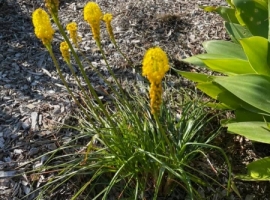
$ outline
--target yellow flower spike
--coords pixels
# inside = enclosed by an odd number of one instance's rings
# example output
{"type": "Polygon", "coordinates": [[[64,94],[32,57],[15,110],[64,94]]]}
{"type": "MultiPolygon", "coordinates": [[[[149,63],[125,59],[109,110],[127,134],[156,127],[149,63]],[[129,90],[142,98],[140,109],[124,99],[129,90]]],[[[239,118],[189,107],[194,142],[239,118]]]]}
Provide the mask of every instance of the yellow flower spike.
{"type": "Polygon", "coordinates": [[[50,44],[53,38],[54,31],[51,25],[49,16],[43,9],[39,8],[35,10],[32,15],[32,23],[33,21],[35,35],[40,39],[45,46],[50,44]]]}
{"type": "Polygon", "coordinates": [[[161,82],[159,83],[151,83],[150,90],[149,95],[150,93],[150,101],[151,113],[154,114],[158,114],[160,109],[160,106],[162,102],[162,87],[161,82]]]}
{"type": "Polygon", "coordinates": [[[142,70],[142,75],[147,77],[147,78],[151,83],[154,82],[161,82],[161,81],[165,75],[165,74],[169,69],[169,64],[167,56],[165,52],[159,47],[154,47],[156,48],[150,48],[146,53],[144,57],[142,65],[143,65],[142,70]]]}
{"type": "Polygon", "coordinates": [[[147,78],[151,84],[149,93],[151,102],[150,101],[151,110],[152,114],[158,114],[159,109],[162,102],[162,89],[161,82],[166,73],[169,69],[169,64],[167,56],[165,52],[159,47],[154,47],[156,48],[150,48],[145,54],[142,65],[142,75],[147,77],[147,78]]]}
{"type": "Polygon", "coordinates": [[[66,29],[68,30],[70,37],[72,41],[76,46],[77,48],[78,44],[78,40],[80,40],[80,39],[77,34],[77,24],[76,22],[72,22],[68,24],[67,23],[66,29]]]}
{"type": "Polygon", "coordinates": [[[57,17],[58,13],[59,5],[59,0],[45,0],[45,5],[49,12],[52,13],[56,14],[57,17]]]}
{"type": "Polygon", "coordinates": [[[106,13],[103,17],[103,21],[105,21],[106,25],[107,32],[108,32],[112,40],[114,40],[114,36],[111,24],[112,18],[112,14],[108,13],[106,13]]]}
{"type": "Polygon", "coordinates": [[[89,24],[92,30],[93,35],[94,39],[98,42],[100,42],[100,22],[102,18],[102,12],[99,6],[94,2],[88,2],[84,8],[84,20],[86,20],[89,24]]]}
{"type": "Polygon", "coordinates": [[[61,42],[60,45],[60,50],[62,54],[62,56],[67,63],[70,63],[70,58],[69,47],[67,43],[68,42],[63,41],[65,42],[61,42]]]}

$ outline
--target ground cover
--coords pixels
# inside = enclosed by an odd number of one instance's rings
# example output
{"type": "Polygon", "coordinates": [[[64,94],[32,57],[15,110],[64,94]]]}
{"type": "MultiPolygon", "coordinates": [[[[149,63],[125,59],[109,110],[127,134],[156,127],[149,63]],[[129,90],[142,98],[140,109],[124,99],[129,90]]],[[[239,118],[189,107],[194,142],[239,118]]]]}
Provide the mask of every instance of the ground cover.
{"type": "MultiPolygon", "coordinates": [[[[1,165],[3,169],[1,173],[1,180],[3,199],[13,196],[20,198],[30,190],[30,185],[35,181],[35,177],[10,178],[14,175],[31,169],[33,165],[39,165],[43,163],[42,159],[22,167],[24,163],[48,151],[57,148],[77,133],[69,129],[59,132],[56,122],[68,122],[67,114],[74,113],[74,105],[58,77],[49,55],[41,44],[34,36],[31,21],[31,13],[37,8],[45,4],[41,1],[5,1],[1,6],[0,22],[2,27],[0,39],[1,43],[0,57],[1,63],[1,133],[0,137],[1,157],[1,165]]],[[[177,60],[202,52],[201,42],[210,39],[227,39],[222,23],[217,15],[205,13],[197,7],[201,4],[218,4],[224,2],[210,1],[199,2],[181,1],[150,1],[146,3],[142,1],[98,1],[102,9],[113,13],[115,17],[113,24],[116,31],[116,38],[119,42],[121,48],[137,66],[137,70],[130,69],[128,65],[109,43],[109,38],[102,40],[107,55],[114,68],[115,74],[122,79],[121,83],[129,92],[134,82],[139,85],[142,78],[136,72],[140,72],[141,62],[144,52],[150,47],[156,45],[161,46],[167,53],[173,66],[179,69],[190,71],[199,71],[197,67],[185,65],[177,60]]],[[[110,78],[98,50],[95,46],[88,25],[83,22],[81,11],[86,1],[64,1],[60,6],[60,17],[66,25],[72,19],[79,24],[79,33],[83,38],[82,43],[83,51],[102,73],[110,78]]],[[[267,148],[262,150],[241,138],[232,138],[231,136],[223,135],[219,144],[224,143],[224,148],[230,153],[235,172],[242,172],[245,164],[261,156],[260,154],[267,155],[267,148]]],[[[255,183],[235,182],[243,198],[254,199],[260,199],[268,197],[266,191],[269,186],[262,183],[255,183]]],[[[105,85],[90,68],[88,74],[99,96],[105,101],[109,99],[109,90],[105,85]]],[[[168,84],[174,88],[194,88],[191,83],[174,74],[169,74],[166,80],[168,84]]],[[[79,92],[63,61],[61,62],[65,76],[79,96],[79,92]]],[[[62,194],[68,199],[73,185],[69,183],[61,188],[55,195],[62,194]]],[[[220,199],[220,192],[212,198],[220,199]]],[[[230,198],[238,198],[234,193],[230,198]]],[[[55,48],[56,53],[60,56],[59,50],[55,48]]],[[[220,164],[222,169],[222,164],[217,162],[216,166],[220,164]]],[[[61,38],[57,34],[55,38],[61,38]]],[[[60,40],[54,42],[59,44],[60,40]]],[[[181,98],[179,95],[174,98],[181,98]]]]}

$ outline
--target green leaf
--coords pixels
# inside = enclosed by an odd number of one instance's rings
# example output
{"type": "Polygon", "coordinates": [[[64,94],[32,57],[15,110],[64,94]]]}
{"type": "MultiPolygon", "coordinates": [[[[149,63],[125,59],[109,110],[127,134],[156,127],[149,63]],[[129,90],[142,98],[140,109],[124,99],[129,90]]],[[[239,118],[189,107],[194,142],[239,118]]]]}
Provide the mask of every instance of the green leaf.
{"type": "Polygon", "coordinates": [[[218,96],[218,94],[222,92],[222,91],[226,91],[223,89],[222,89],[216,85],[215,85],[211,82],[205,82],[203,83],[198,83],[196,87],[212,98],[217,100],[218,96]]]}
{"type": "Polygon", "coordinates": [[[209,102],[204,105],[207,107],[209,107],[220,110],[226,110],[230,109],[231,111],[232,108],[222,103],[213,103],[209,102]]]}
{"type": "Polygon", "coordinates": [[[240,199],[242,199],[242,198],[238,189],[235,183],[234,182],[233,180],[231,186],[231,187],[233,191],[237,194],[240,199]]]}
{"type": "MultiPolygon", "coordinates": [[[[224,53],[220,54],[209,53],[205,54],[201,54],[194,56],[183,59],[181,61],[195,65],[201,67],[206,67],[206,66],[203,60],[212,59],[230,59],[237,58],[237,55],[234,54],[229,52],[227,53],[222,52],[224,53]]],[[[238,54],[239,55],[242,53],[238,54]]]]}
{"type": "Polygon", "coordinates": [[[268,50],[268,41],[266,38],[255,36],[253,36],[253,37],[241,39],[240,42],[243,48],[251,66],[257,74],[270,75],[270,67],[269,67],[267,62],[268,50]],[[256,48],[253,47],[256,46],[256,48]]]}
{"type": "Polygon", "coordinates": [[[198,6],[201,8],[205,11],[208,12],[216,12],[226,21],[234,23],[238,23],[238,21],[235,15],[235,9],[221,6],[218,7],[214,6],[198,6]]]}
{"type": "Polygon", "coordinates": [[[269,143],[270,145],[270,132],[265,122],[261,122],[253,121],[251,122],[242,122],[230,123],[226,125],[228,128],[228,132],[233,134],[237,134],[245,137],[249,139],[250,140],[265,143],[269,143]]]}
{"type": "MultiPolygon", "coordinates": [[[[247,68],[248,71],[248,69],[252,70],[247,72],[254,72],[254,71],[250,66],[246,58],[242,59],[243,55],[239,52],[236,54],[233,53],[237,53],[232,50],[233,49],[229,50],[227,47],[228,52],[225,52],[225,50],[222,54],[221,52],[220,49],[218,53],[221,53],[221,54],[213,53],[201,54],[184,59],[181,61],[185,62],[198,66],[202,67],[206,67],[207,66],[205,62],[207,60],[211,60],[215,62],[214,60],[216,60],[216,64],[220,66],[221,64],[221,69],[223,68],[228,69],[221,63],[219,63],[224,61],[227,65],[228,63],[232,64],[234,63],[234,64],[242,66],[247,68]]],[[[206,44],[206,48],[212,52],[214,51],[215,46],[212,45],[212,47],[207,46],[207,42],[206,44]]],[[[232,67],[233,70],[236,71],[235,67],[232,67]]],[[[220,43],[216,45],[218,45],[221,47],[220,43]]],[[[235,47],[238,48],[235,50],[239,50],[239,48],[235,47]]],[[[222,70],[222,72],[225,71],[227,70],[222,70]]],[[[242,52],[244,51],[242,50],[241,50],[242,52]]]]}
{"type": "Polygon", "coordinates": [[[251,32],[245,27],[244,27],[239,24],[232,23],[226,22],[225,21],[225,26],[228,33],[230,37],[235,43],[239,43],[238,40],[243,38],[250,37],[252,36],[251,32]]]}
{"type": "Polygon", "coordinates": [[[219,7],[215,10],[225,21],[238,24],[239,23],[235,15],[235,9],[226,7],[219,7]]]}
{"type": "Polygon", "coordinates": [[[270,157],[266,157],[261,159],[260,159],[251,163],[247,165],[247,175],[237,175],[236,178],[241,179],[245,181],[270,181],[270,157]]]}
{"type": "Polygon", "coordinates": [[[205,11],[207,12],[211,12],[216,11],[216,7],[214,6],[198,6],[201,8],[205,11]]]}
{"type": "Polygon", "coordinates": [[[270,23],[269,19],[270,15],[270,2],[268,2],[268,40],[270,43],[270,23]]]}
{"type": "Polygon", "coordinates": [[[266,124],[266,125],[270,131],[270,123],[266,121],[265,117],[264,116],[264,121],[266,124]]]}
{"type": "MultiPolygon", "coordinates": [[[[197,57],[201,59],[205,64],[208,68],[214,71],[226,74],[227,75],[233,75],[250,73],[254,73],[254,71],[252,67],[250,65],[248,61],[240,59],[234,58],[229,58],[211,59],[207,59],[205,58],[209,56],[202,56],[198,55],[197,57]]],[[[219,55],[215,56],[218,57],[219,55]]]]}
{"type": "Polygon", "coordinates": [[[229,5],[234,8],[234,5],[232,4],[232,0],[226,0],[229,5]]]}
{"type": "Polygon", "coordinates": [[[217,100],[223,103],[228,106],[234,110],[240,108],[243,104],[242,100],[241,100],[234,95],[228,91],[225,90],[223,91],[222,92],[218,94],[218,96],[217,100]]]}
{"type": "Polygon", "coordinates": [[[254,74],[245,74],[247,75],[242,75],[227,77],[218,77],[214,79],[214,82],[230,92],[243,101],[252,106],[267,113],[270,113],[270,89],[269,91],[270,85],[270,77],[262,75],[254,74]]]}
{"type": "Polygon", "coordinates": [[[181,61],[192,64],[198,66],[202,67],[206,67],[202,60],[196,57],[197,56],[191,56],[193,57],[189,57],[181,60],[181,61]]]}
{"type": "Polygon", "coordinates": [[[237,109],[235,112],[235,120],[238,122],[256,121],[260,121],[263,122],[265,118],[268,121],[270,121],[270,116],[265,116],[261,114],[256,114],[260,112],[258,110],[257,113],[253,111],[254,112],[244,109],[237,109]]]}
{"type": "Polygon", "coordinates": [[[209,55],[210,54],[217,54],[222,55],[223,58],[229,56],[227,57],[238,58],[245,60],[247,59],[245,54],[241,46],[241,45],[227,41],[217,40],[213,40],[209,41],[203,42],[203,46],[209,55]]]}
{"type": "Polygon", "coordinates": [[[184,77],[192,81],[197,82],[208,82],[212,81],[212,80],[214,76],[207,75],[199,73],[188,72],[176,70],[177,72],[178,73],[184,77]]]}
{"type": "Polygon", "coordinates": [[[200,54],[196,55],[197,58],[203,60],[209,60],[207,59],[216,60],[231,59],[236,59],[243,60],[241,59],[240,59],[231,53],[229,52],[227,53],[220,54],[214,53],[200,54]]]}
{"type": "Polygon", "coordinates": [[[236,10],[236,16],[241,25],[245,25],[250,31],[254,36],[261,36],[265,38],[268,38],[268,12],[267,1],[265,0],[232,0],[236,10]]]}
{"type": "Polygon", "coordinates": [[[220,87],[216,85],[211,82],[200,82],[202,83],[198,83],[196,87],[206,94],[207,95],[216,100],[220,101],[221,103],[220,105],[216,104],[207,104],[211,107],[213,106],[215,109],[216,105],[218,109],[236,109],[240,107],[240,104],[242,101],[227,91],[220,87]]]}
{"type": "Polygon", "coordinates": [[[242,100],[237,97],[233,94],[226,90],[225,90],[219,94],[217,100],[230,107],[231,109],[236,110],[244,109],[253,114],[252,115],[253,117],[254,113],[258,113],[260,115],[265,114],[263,115],[268,115],[262,111],[254,107],[242,100]]]}
{"type": "MultiPolygon", "coordinates": [[[[242,101],[229,92],[215,84],[214,84],[211,82],[200,82],[202,83],[198,83],[196,87],[206,94],[212,98],[221,102],[221,105],[217,107],[221,108],[226,109],[224,108],[231,109],[235,109],[239,108],[242,101]]],[[[216,105],[214,104],[213,104],[214,106],[216,105]]],[[[209,105],[211,105],[210,103],[209,105]]]]}

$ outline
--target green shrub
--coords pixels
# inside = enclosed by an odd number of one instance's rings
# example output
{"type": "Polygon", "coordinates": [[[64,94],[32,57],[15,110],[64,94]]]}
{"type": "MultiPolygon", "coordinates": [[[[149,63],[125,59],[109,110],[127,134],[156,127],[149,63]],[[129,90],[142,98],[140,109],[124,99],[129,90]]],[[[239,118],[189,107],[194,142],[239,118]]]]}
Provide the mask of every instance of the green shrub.
{"type": "MultiPolygon", "coordinates": [[[[197,82],[197,87],[206,94],[218,102],[207,105],[221,109],[230,109],[235,111],[235,118],[227,121],[223,121],[224,126],[228,126],[228,132],[244,136],[251,140],[266,143],[270,143],[270,137],[268,121],[270,120],[270,94],[269,90],[270,84],[270,64],[269,43],[270,39],[269,28],[269,1],[265,0],[226,0],[231,7],[220,7],[206,6],[202,7],[204,10],[216,12],[225,20],[225,27],[232,41],[220,41],[216,40],[212,41],[204,42],[203,45],[207,53],[190,57],[182,61],[201,66],[224,75],[208,76],[204,74],[179,71],[180,74],[190,80],[197,82]]],[[[270,165],[270,158],[265,158],[248,165],[248,176],[241,175],[237,177],[247,180],[269,180],[270,175],[269,171],[270,165]]]]}

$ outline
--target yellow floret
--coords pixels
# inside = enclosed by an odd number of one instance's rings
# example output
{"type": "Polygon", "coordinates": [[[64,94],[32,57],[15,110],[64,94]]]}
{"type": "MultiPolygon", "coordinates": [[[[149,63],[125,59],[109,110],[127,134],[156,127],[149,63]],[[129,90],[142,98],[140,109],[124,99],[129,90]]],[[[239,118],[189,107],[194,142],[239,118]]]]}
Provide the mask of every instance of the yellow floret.
{"type": "Polygon", "coordinates": [[[77,34],[77,24],[76,22],[72,22],[68,24],[67,24],[66,28],[68,31],[71,39],[73,43],[77,46],[78,44],[78,40],[79,38],[77,34]]]}
{"type": "Polygon", "coordinates": [[[43,44],[46,45],[50,44],[53,38],[54,31],[51,25],[49,16],[43,9],[39,8],[33,12],[32,19],[34,27],[34,31],[38,39],[42,40],[43,44]]]}
{"type": "Polygon", "coordinates": [[[70,58],[69,47],[67,43],[68,42],[61,42],[60,45],[60,50],[62,54],[62,56],[67,63],[71,62],[70,61],[70,58]]]}
{"type": "Polygon", "coordinates": [[[111,24],[112,18],[112,14],[108,13],[106,13],[103,17],[103,22],[104,20],[106,24],[106,28],[108,33],[113,40],[114,38],[114,36],[111,24]]]}
{"type": "Polygon", "coordinates": [[[91,27],[94,39],[97,41],[100,41],[100,22],[102,18],[102,14],[103,15],[99,6],[94,2],[88,2],[84,8],[84,20],[86,20],[89,24],[91,27]]]}
{"type": "Polygon", "coordinates": [[[106,22],[111,23],[112,19],[112,14],[108,13],[107,13],[103,16],[103,19],[106,23],[108,23],[106,22]]]}
{"type": "Polygon", "coordinates": [[[169,64],[167,56],[165,52],[159,47],[154,47],[156,48],[150,48],[146,53],[144,57],[143,62],[142,75],[147,77],[147,78],[151,83],[154,82],[161,82],[161,81],[165,75],[165,74],[169,69],[169,64]]]}
{"type": "Polygon", "coordinates": [[[150,101],[151,113],[154,114],[158,114],[160,109],[160,106],[162,102],[162,87],[161,83],[151,83],[149,94],[150,96],[150,101]]]}

